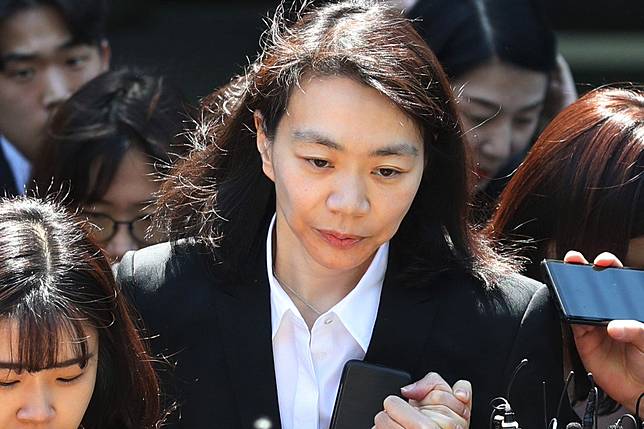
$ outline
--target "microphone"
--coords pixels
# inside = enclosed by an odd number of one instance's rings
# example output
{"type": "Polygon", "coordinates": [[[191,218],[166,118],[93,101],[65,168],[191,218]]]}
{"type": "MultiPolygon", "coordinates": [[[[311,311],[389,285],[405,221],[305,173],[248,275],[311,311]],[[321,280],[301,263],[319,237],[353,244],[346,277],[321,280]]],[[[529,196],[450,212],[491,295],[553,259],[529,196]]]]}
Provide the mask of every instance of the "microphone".
{"type": "Polygon", "coordinates": [[[571,422],[566,425],[566,429],[582,429],[582,425],[578,422],[571,422]]]}

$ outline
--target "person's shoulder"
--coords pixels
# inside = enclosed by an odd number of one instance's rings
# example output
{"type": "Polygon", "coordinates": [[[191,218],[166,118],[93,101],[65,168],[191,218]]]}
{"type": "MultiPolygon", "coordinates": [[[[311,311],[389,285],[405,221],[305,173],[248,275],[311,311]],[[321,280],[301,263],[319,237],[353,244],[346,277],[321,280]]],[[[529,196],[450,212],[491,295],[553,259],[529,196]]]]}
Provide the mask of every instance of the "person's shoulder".
{"type": "Polygon", "coordinates": [[[148,327],[160,330],[172,320],[172,326],[178,327],[209,312],[218,286],[222,281],[222,277],[218,272],[217,265],[208,248],[193,240],[182,240],[163,243],[126,253],[118,265],[114,267],[117,283],[133,305],[148,327]]]}
{"type": "Polygon", "coordinates": [[[550,305],[550,297],[548,289],[543,283],[527,277],[516,272],[511,272],[493,282],[486,282],[471,274],[460,273],[458,283],[467,287],[461,288],[463,301],[469,301],[475,313],[488,317],[494,315],[501,319],[508,320],[522,320],[528,312],[541,312],[547,310],[550,305]]]}
{"type": "Polygon", "coordinates": [[[171,242],[165,242],[134,251],[126,253],[121,260],[114,268],[117,279],[121,282],[145,292],[153,293],[164,287],[173,287],[177,281],[185,281],[187,277],[201,278],[216,266],[213,261],[211,252],[204,246],[193,240],[185,239],[171,242]]]}

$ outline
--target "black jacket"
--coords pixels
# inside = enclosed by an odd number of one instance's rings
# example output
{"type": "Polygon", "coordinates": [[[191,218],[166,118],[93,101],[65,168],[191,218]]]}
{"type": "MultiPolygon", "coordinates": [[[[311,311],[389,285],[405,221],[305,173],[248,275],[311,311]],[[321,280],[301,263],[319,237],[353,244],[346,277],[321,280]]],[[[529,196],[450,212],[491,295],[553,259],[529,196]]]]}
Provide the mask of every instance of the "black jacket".
{"type": "MultiPolygon", "coordinates": [[[[264,251],[259,249],[244,269],[234,270],[214,262],[208,252],[188,243],[172,245],[164,243],[125,255],[117,269],[118,281],[131,296],[144,321],[154,352],[163,354],[176,364],[172,377],[162,377],[181,407],[170,427],[193,428],[253,428],[257,418],[268,417],[278,429],[280,424],[272,350],[270,296],[264,251]]],[[[437,372],[451,384],[462,378],[472,381],[474,401],[471,428],[486,429],[491,409],[488,403],[495,397],[505,395],[512,372],[524,357],[530,364],[517,375],[509,398],[523,429],[544,428],[542,380],[546,381],[549,417],[554,414],[562,387],[563,379],[560,326],[545,286],[522,276],[511,276],[493,293],[485,290],[475,279],[461,272],[449,271],[436,276],[423,287],[410,287],[396,282],[397,268],[390,257],[373,334],[365,360],[408,371],[418,380],[431,371],[437,372]]],[[[563,413],[569,421],[572,415],[566,400],[563,413]]]]}

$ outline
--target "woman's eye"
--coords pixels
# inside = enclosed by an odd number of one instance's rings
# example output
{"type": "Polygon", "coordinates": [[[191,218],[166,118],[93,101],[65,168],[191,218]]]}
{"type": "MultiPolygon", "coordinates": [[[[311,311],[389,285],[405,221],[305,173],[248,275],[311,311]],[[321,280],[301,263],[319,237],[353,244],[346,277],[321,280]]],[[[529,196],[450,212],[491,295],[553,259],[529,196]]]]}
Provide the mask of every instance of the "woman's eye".
{"type": "Polygon", "coordinates": [[[328,161],[321,159],[311,158],[313,159],[308,159],[307,161],[317,168],[327,168],[331,165],[330,164],[328,161]]]}
{"type": "Polygon", "coordinates": [[[71,383],[79,379],[83,374],[84,373],[79,374],[79,375],[71,377],[61,377],[57,378],[57,381],[67,384],[71,383]]]}
{"type": "Polygon", "coordinates": [[[396,176],[397,175],[401,174],[401,172],[397,170],[390,168],[381,168],[377,170],[377,175],[387,178],[396,176]]]}
{"type": "Polygon", "coordinates": [[[5,388],[13,386],[19,383],[19,381],[17,380],[15,381],[10,381],[0,382],[0,388],[5,388]]]}

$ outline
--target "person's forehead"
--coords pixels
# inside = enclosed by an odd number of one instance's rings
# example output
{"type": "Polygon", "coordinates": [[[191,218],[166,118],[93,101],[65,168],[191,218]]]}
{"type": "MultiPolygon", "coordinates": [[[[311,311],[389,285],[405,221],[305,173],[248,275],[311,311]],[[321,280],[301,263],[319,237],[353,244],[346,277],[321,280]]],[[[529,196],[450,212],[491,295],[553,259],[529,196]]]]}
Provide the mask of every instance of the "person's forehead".
{"type": "Polygon", "coordinates": [[[290,98],[286,113],[293,131],[313,131],[332,138],[333,140],[348,137],[368,140],[375,144],[386,144],[399,143],[400,141],[421,144],[422,138],[418,124],[389,99],[378,91],[349,77],[341,76],[312,76],[303,79],[293,91],[290,98]]]}
{"type": "MultiPolygon", "coordinates": [[[[77,338],[63,330],[58,337],[60,343],[58,349],[58,356],[57,361],[64,361],[75,357],[75,345],[80,341],[87,341],[89,354],[94,353],[98,346],[98,335],[97,330],[87,325],[83,326],[82,338],[77,338]]],[[[17,353],[19,341],[19,326],[16,320],[9,318],[2,318],[0,321],[0,362],[11,362],[16,358],[15,354],[17,353]]]]}
{"type": "Polygon", "coordinates": [[[1,55],[14,54],[24,54],[47,55],[53,53],[70,42],[72,37],[60,13],[51,6],[38,6],[21,10],[7,18],[0,25],[0,51],[1,55]]]}
{"type": "Polygon", "coordinates": [[[540,72],[526,69],[503,63],[490,63],[478,67],[474,69],[455,80],[456,92],[461,100],[487,100],[491,102],[502,103],[509,106],[515,106],[519,108],[543,101],[547,82],[547,74],[540,72]]]}

